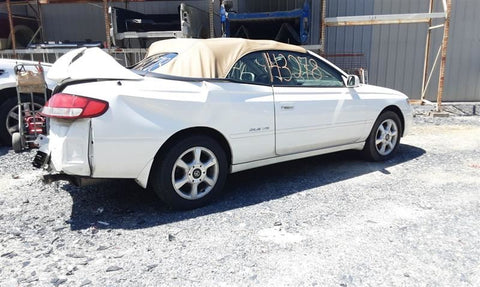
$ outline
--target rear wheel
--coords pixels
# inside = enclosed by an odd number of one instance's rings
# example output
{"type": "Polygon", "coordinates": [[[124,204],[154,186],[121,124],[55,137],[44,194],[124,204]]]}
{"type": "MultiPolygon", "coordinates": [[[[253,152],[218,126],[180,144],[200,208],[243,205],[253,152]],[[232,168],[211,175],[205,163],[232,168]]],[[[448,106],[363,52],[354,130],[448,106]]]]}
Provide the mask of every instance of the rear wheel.
{"type": "Polygon", "coordinates": [[[193,209],[204,205],[221,192],[226,179],[227,169],[227,162],[225,153],[222,147],[214,140],[205,136],[192,136],[178,142],[171,147],[163,156],[161,155],[157,159],[152,170],[151,177],[151,183],[154,191],[166,204],[175,209],[193,209]]]}
{"type": "Polygon", "coordinates": [[[400,142],[401,130],[401,121],[397,114],[391,111],[386,111],[380,115],[376,121],[368,138],[367,139],[363,152],[366,158],[373,161],[383,161],[392,157],[397,150],[400,142]]]}

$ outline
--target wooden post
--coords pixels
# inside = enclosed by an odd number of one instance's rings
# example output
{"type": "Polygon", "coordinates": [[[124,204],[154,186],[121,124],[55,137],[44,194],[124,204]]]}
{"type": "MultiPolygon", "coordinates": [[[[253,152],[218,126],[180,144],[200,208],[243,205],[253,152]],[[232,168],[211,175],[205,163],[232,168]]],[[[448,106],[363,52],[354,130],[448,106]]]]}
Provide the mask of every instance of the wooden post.
{"type": "Polygon", "coordinates": [[[13,52],[14,58],[17,58],[16,51],[16,42],[14,26],[13,21],[12,13],[11,9],[10,0],[6,0],[7,9],[9,21],[10,31],[13,52]]]}
{"type": "Polygon", "coordinates": [[[38,12],[38,16],[40,24],[41,30],[40,34],[41,42],[44,42],[45,40],[45,34],[43,22],[43,15],[41,5],[39,0],[36,0],[36,4],[38,12]]]}
{"type": "Polygon", "coordinates": [[[105,23],[106,47],[104,48],[110,49],[111,45],[110,36],[110,22],[108,12],[108,0],[103,0],[104,15],[105,23]]]}
{"type": "Polygon", "coordinates": [[[209,18],[210,34],[210,38],[214,38],[215,37],[214,32],[214,1],[216,0],[208,0],[209,2],[209,18]]]}
{"type": "MultiPolygon", "coordinates": [[[[422,89],[421,96],[420,100],[423,101],[426,93],[426,83],[428,75],[429,56],[430,52],[431,42],[431,31],[430,27],[432,26],[432,19],[430,19],[428,23],[428,29],[426,38],[426,42],[424,60],[424,70],[422,82],[422,89]]],[[[429,13],[433,13],[434,4],[434,0],[430,0],[429,9],[429,13]]]]}
{"type": "Polygon", "coordinates": [[[440,71],[437,97],[437,112],[442,112],[442,99],[444,91],[444,82],[446,66],[447,52],[449,36],[449,28],[451,12],[451,0],[447,0],[447,7],[445,24],[444,29],[444,33],[442,42],[441,57],[440,71]]]}

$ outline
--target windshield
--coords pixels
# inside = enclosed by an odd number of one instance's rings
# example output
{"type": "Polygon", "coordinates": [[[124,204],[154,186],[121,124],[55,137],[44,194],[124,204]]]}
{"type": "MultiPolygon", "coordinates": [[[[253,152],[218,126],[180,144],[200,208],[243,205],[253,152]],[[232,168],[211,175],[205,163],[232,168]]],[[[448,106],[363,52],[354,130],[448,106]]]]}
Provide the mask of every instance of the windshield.
{"type": "Polygon", "coordinates": [[[158,54],[150,56],[142,60],[134,66],[133,65],[132,69],[140,71],[149,72],[154,72],[160,67],[166,64],[171,61],[171,60],[177,56],[177,53],[165,53],[161,54],[158,54]]]}

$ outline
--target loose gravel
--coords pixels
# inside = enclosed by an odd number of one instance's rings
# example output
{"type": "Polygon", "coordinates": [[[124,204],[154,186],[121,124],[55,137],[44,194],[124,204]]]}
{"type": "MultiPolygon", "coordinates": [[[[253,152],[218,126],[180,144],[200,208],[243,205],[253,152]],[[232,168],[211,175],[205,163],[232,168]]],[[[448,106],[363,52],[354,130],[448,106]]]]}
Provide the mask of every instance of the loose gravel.
{"type": "Polygon", "coordinates": [[[170,211],[149,191],[143,190],[131,181],[114,181],[95,186],[78,188],[62,182],[44,186],[38,178],[43,172],[30,167],[34,151],[17,154],[5,147],[0,147],[0,286],[419,286],[480,286],[480,117],[433,118],[418,116],[410,134],[403,139],[398,154],[393,160],[383,163],[364,162],[355,152],[344,152],[285,163],[235,174],[229,177],[225,194],[211,205],[197,210],[182,212],[170,211]]]}

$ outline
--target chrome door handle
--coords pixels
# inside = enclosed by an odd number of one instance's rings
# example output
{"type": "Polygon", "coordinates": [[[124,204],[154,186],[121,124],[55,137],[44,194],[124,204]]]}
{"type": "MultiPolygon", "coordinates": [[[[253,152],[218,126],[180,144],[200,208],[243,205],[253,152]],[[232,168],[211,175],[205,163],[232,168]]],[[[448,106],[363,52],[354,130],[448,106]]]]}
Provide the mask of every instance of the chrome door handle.
{"type": "Polygon", "coordinates": [[[283,110],[293,110],[294,108],[294,106],[292,105],[282,105],[281,108],[283,110]]]}

